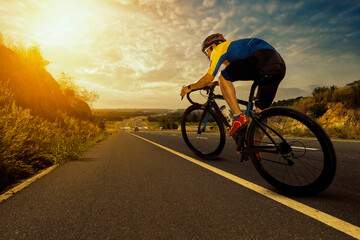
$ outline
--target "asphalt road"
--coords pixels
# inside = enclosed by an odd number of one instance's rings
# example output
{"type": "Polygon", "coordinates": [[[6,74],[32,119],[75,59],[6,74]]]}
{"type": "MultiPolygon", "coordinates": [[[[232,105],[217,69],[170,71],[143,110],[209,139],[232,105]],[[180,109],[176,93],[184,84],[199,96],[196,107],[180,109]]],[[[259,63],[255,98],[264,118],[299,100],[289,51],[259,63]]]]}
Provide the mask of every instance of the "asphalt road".
{"type": "MultiPolygon", "coordinates": [[[[334,214],[342,219],[350,222],[360,227],[360,140],[346,140],[334,139],[332,140],[337,156],[337,170],[335,178],[331,186],[322,193],[314,197],[308,198],[292,198],[322,210],[334,214]]],[[[202,160],[191,152],[183,142],[180,132],[140,132],[136,134],[180,152],[230,173],[250,181],[267,188],[274,190],[267,182],[265,182],[257,172],[250,161],[240,163],[239,158],[235,152],[235,145],[232,139],[228,137],[226,145],[224,150],[217,160],[210,161],[202,160]]]]}
{"type": "MultiPolygon", "coordinates": [[[[120,132],[99,143],[78,160],[69,162],[61,166],[4,202],[0,203],[0,239],[352,239],[348,235],[312,218],[272,200],[154,145],[125,132],[120,132]]],[[[293,199],[360,227],[359,180],[359,142],[339,142],[335,141],[338,158],[338,170],[334,182],[328,190],[314,197],[293,199]]],[[[229,141],[219,160],[205,162],[218,168],[267,188],[272,189],[257,173],[250,161],[241,163],[234,151],[234,145],[229,141]]],[[[179,133],[159,132],[137,132],[138,135],[194,158],[196,158],[187,148],[179,133]]]]}

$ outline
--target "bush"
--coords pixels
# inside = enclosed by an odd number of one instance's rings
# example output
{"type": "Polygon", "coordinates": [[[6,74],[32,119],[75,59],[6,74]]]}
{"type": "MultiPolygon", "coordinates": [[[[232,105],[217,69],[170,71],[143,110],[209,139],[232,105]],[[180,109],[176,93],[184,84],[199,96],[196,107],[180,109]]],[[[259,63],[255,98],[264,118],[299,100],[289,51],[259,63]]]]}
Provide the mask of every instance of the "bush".
{"type": "Polygon", "coordinates": [[[79,119],[91,119],[92,115],[89,106],[79,98],[90,102],[97,99],[96,93],[87,91],[76,86],[70,78],[63,74],[63,89],[45,69],[48,63],[41,55],[39,45],[27,47],[23,44],[4,40],[0,33],[0,165],[0,191],[4,190],[5,187],[21,179],[26,178],[49,166],[62,163],[77,157],[92,144],[107,136],[104,131],[91,122],[79,119]],[[79,118],[70,117],[71,115],[79,118]],[[63,92],[67,93],[66,97],[63,92]]]}
{"type": "Polygon", "coordinates": [[[178,124],[181,120],[181,119],[183,112],[178,110],[178,111],[164,115],[158,116],[149,116],[148,119],[149,122],[158,122],[160,127],[162,127],[165,129],[176,129],[178,128],[178,124]]]}
{"type": "Polygon", "coordinates": [[[26,178],[34,174],[38,171],[54,164],[59,164],[77,157],[92,144],[98,141],[99,138],[103,138],[105,135],[99,128],[89,121],[83,121],[64,115],[61,122],[50,122],[39,117],[31,115],[29,110],[22,109],[13,102],[0,107],[0,191],[9,185],[20,179],[26,178]]]}
{"type": "Polygon", "coordinates": [[[310,97],[306,98],[302,98],[298,100],[298,101],[294,103],[293,107],[305,113],[309,111],[309,109],[314,103],[314,99],[310,97]]]}
{"type": "Polygon", "coordinates": [[[320,116],[324,115],[327,110],[327,105],[324,103],[316,103],[314,104],[309,108],[310,114],[312,117],[317,118],[322,117],[320,116]]]}
{"type": "Polygon", "coordinates": [[[87,103],[91,104],[99,99],[99,95],[94,91],[89,91],[84,88],[80,87],[75,84],[74,80],[71,76],[67,76],[64,72],[62,72],[59,78],[55,81],[57,81],[63,93],[67,96],[74,96],[86,102],[87,103]]]}
{"type": "Polygon", "coordinates": [[[360,106],[360,80],[358,80],[346,85],[349,88],[351,97],[350,99],[352,104],[358,107],[360,106]]]}
{"type": "Polygon", "coordinates": [[[326,132],[330,135],[329,136],[337,138],[345,139],[347,138],[351,138],[351,134],[348,133],[350,132],[346,129],[342,127],[332,127],[328,128],[325,128],[326,132]]]}
{"type": "Polygon", "coordinates": [[[303,97],[300,96],[300,97],[289,99],[279,100],[273,103],[272,106],[291,106],[300,101],[303,97]]]}
{"type": "Polygon", "coordinates": [[[333,93],[332,96],[332,102],[340,102],[345,103],[348,101],[349,97],[348,94],[349,96],[349,91],[347,87],[342,87],[340,88],[336,88],[333,93]]]}

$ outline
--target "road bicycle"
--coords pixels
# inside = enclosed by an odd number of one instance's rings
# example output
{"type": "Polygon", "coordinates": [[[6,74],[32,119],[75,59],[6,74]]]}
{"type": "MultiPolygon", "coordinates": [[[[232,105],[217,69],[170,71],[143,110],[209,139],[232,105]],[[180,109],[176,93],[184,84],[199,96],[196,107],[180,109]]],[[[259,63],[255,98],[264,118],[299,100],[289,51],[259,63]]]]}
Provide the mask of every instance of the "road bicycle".
{"type": "MultiPolygon", "coordinates": [[[[336,155],[332,142],[321,126],[313,119],[302,112],[292,108],[279,106],[267,108],[259,113],[254,110],[255,99],[254,94],[259,82],[255,80],[251,87],[248,101],[237,99],[239,104],[246,106],[246,114],[251,120],[239,129],[233,136],[237,146],[237,151],[241,152],[241,156],[248,156],[259,173],[267,182],[279,190],[292,195],[312,195],[320,193],[330,185],[336,172],[336,155]]],[[[213,93],[217,84],[213,85],[187,93],[187,98],[192,105],[185,110],[181,120],[181,128],[183,139],[192,152],[205,159],[213,159],[220,155],[224,148],[226,140],[226,130],[230,129],[231,125],[221,111],[216,100],[224,100],[224,96],[213,93]],[[195,102],[190,96],[191,92],[200,91],[207,99],[205,103],[195,102]]]]}

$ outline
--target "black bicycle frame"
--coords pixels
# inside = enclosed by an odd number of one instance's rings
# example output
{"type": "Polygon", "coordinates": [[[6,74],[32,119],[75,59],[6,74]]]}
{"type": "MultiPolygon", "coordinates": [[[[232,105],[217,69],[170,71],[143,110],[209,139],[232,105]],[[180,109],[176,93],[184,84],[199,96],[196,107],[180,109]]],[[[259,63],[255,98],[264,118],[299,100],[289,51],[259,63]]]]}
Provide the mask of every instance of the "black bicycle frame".
{"type": "Polygon", "coordinates": [[[210,116],[210,109],[212,108],[221,119],[222,123],[225,124],[226,127],[230,127],[229,123],[227,121],[221,112],[221,111],[218,105],[216,104],[215,99],[220,99],[224,100],[223,96],[221,95],[216,95],[213,93],[215,86],[213,86],[208,89],[206,89],[208,92],[209,97],[208,98],[207,102],[204,104],[205,108],[201,117],[197,131],[198,134],[201,134],[201,132],[204,132],[210,116]],[[202,130],[201,127],[201,126],[204,120],[204,124],[202,130]]]}
{"type": "MultiPolygon", "coordinates": [[[[205,108],[202,115],[198,126],[197,133],[200,134],[204,132],[210,116],[210,109],[212,108],[221,119],[222,123],[228,128],[231,127],[230,125],[222,113],[220,109],[215,100],[225,100],[223,95],[218,95],[214,94],[215,85],[213,86],[204,88],[204,90],[208,91],[208,101],[204,104],[205,108]],[[201,128],[203,121],[204,123],[203,128],[201,128]]],[[[286,140],[272,128],[265,123],[260,123],[257,118],[253,113],[253,109],[255,100],[254,94],[258,84],[255,80],[251,87],[249,97],[249,101],[245,101],[243,100],[237,99],[237,102],[242,105],[246,106],[246,116],[250,117],[254,122],[265,134],[271,141],[276,147],[277,145],[274,140],[268,133],[265,129],[264,126],[276,135],[286,144],[286,140]]],[[[272,153],[280,151],[277,146],[276,150],[266,150],[269,149],[273,149],[273,146],[254,146],[252,147],[246,147],[245,150],[248,151],[258,151],[261,149],[262,152],[270,152],[272,153]]],[[[189,101],[193,104],[195,104],[190,98],[188,93],[187,97],[189,101]]]]}

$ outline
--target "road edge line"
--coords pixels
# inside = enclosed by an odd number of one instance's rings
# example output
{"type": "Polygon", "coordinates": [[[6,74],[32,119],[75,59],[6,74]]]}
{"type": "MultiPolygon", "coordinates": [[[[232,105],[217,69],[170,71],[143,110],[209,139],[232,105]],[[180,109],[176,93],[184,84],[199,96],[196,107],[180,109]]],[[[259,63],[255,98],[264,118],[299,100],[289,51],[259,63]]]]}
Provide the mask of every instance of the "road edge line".
{"type": "Polygon", "coordinates": [[[18,185],[4,193],[0,195],[0,203],[1,203],[11,197],[16,193],[20,191],[28,186],[37,180],[46,175],[59,166],[56,164],[44,170],[40,173],[30,178],[18,185]]]}
{"type": "Polygon", "coordinates": [[[357,239],[360,239],[360,228],[352,224],[328,214],[299,202],[260,186],[241,178],[217,168],[207,164],[188,156],[166,147],[147,139],[132,133],[128,133],[138,138],[148,142],[154,145],[174,154],[187,160],[204,168],[228,179],[260,194],[286,206],[301,213],[310,217],[331,227],[344,233],[357,239]]]}

